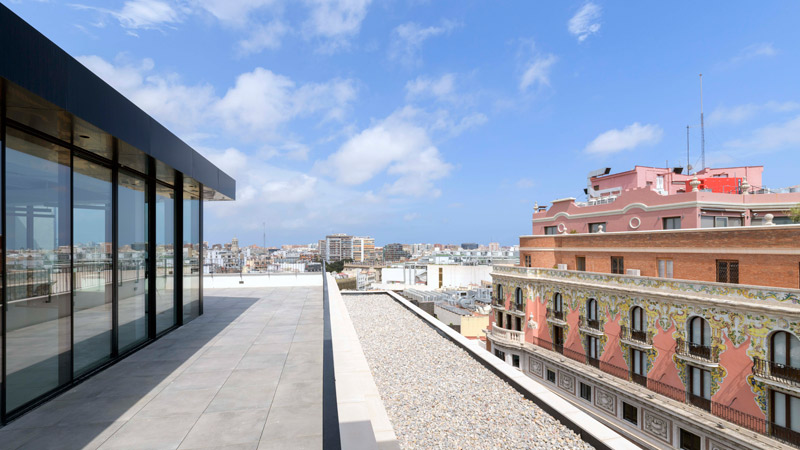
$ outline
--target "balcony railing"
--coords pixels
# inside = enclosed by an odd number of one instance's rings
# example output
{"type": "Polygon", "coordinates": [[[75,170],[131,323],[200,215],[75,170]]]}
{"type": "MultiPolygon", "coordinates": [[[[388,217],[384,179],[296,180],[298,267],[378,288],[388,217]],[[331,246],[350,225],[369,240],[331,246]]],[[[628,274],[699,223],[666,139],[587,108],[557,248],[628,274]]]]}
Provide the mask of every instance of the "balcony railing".
{"type": "Polygon", "coordinates": [[[499,338],[516,343],[520,343],[524,342],[524,332],[505,329],[498,326],[494,325],[491,330],[492,335],[499,338]]]}
{"type": "Polygon", "coordinates": [[[710,346],[693,343],[679,338],[680,339],[676,339],[676,346],[675,350],[678,355],[691,358],[709,363],[719,363],[719,348],[716,344],[716,340],[712,341],[710,346]]]}
{"type": "Polygon", "coordinates": [[[787,384],[790,384],[797,387],[800,387],[800,368],[789,366],[771,361],[764,360],[759,358],[754,358],[753,374],[760,377],[787,384]]]}
{"type": "Polygon", "coordinates": [[[651,332],[640,330],[636,330],[626,326],[621,326],[620,337],[623,341],[624,340],[636,342],[646,345],[653,346],[653,332],[651,332]]]}
{"type": "Polygon", "coordinates": [[[600,360],[591,356],[587,355],[586,358],[587,363],[592,366],[596,368],[600,369],[600,360]]]}
{"type": "Polygon", "coordinates": [[[554,320],[565,321],[565,315],[563,311],[564,310],[554,310],[551,308],[547,308],[546,314],[546,318],[549,319],[554,320]]]}
{"type": "Polygon", "coordinates": [[[770,423],[771,432],[771,436],[777,439],[796,446],[800,445],[800,432],[791,429],[784,426],[779,425],[773,422],[770,423]]]}
{"type": "Polygon", "coordinates": [[[511,306],[512,311],[524,312],[524,304],[520,303],[512,302],[510,306],[511,306]]]}
{"type": "Polygon", "coordinates": [[[632,381],[642,386],[647,387],[647,377],[644,375],[639,374],[634,372],[631,372],[630,376],[632,381]]]}
{"type": "Polygon", "coordinates": [[[603,330],[602,322],[597,319],[588,319],[581,315],[579,318],[579,328],[586,328],[602,332],[603,330]]]}
{"type": "Polygon", "coordinates": [[[691,404],[699,408],[711,412],[711,400],[694,394],[689,392],[687,396],[690,404],[691,404]]]}

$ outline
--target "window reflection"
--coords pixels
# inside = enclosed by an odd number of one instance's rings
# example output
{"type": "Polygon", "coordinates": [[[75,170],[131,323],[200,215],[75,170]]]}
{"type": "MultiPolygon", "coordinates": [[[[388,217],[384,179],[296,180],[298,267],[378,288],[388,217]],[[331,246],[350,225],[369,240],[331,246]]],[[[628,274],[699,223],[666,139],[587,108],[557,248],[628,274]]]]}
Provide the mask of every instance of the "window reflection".
{"type": "Polygon", "coordinates": [[[145,180],[135,175],[120,171],[118,193],[118,243],[118,337],[120,353],[147,339],[147,276],[148,241],[147,228],[148,219],[147,212],[147,186],[145,180]]]}
{"type": "Polygon", "coordinates": [[[7,309],[6,376],[7,410],[11,411],[61,385],[71,380],[70,325],[70,156],[67,150],[8,128],[6,147],[6,186],[7,272],[8,276],[7,309]]]}
{"type": "Polygon", "coordinates": [[[156,224],[156,332],[161,332],[173,326],[176,322],[174,284],[175,207],[174,189],[156,183],[156,212],[155,216],[156,224]]]}
{"type": "Polygon", "coordinates": [[[188,322],[199,315],[200,287],[200,263],[199,259],[200,253],[200,214],[199,183],[186,177],[184,184],[183,203],[183,321],[188,322]]]}
{"type": "Polygon", "coordinates": [[[75,157],[73,172],[73,275],[74,352],[74,373],[80,374],[101,364],[111,357],[112,335],[112,178],[111,169],[75,157]]]}

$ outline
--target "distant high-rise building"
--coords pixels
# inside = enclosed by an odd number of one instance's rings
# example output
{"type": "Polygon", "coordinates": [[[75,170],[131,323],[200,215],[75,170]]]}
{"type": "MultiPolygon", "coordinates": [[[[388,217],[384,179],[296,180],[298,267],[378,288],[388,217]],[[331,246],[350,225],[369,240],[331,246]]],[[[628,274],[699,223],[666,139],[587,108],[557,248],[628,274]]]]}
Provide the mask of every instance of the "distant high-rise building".
{"type": "Polygon", "coordinates": [[[384,246],[383,251],[383,257],[385,262],[401,261],[407,259],[410,255],[403,249],[403,245],[398,243],[392,243],[384,246]]]}
{"type": "Polygon", "coordinates": [[[354,237],[352,246],[353,250],[353,260],[356,262],[366,262],[374,260],[374,238],[368,237],[354,237]]]}
{"type": "Polygon", "coordinates": [[[489,243],[489,251],[500,251],[500,244],[496,242],[491,242],[493,243],[489,243]]]}
{"type": "Polygon", "coordinates": [[[353,236],[342,234],[334,234],[326,236],[324,247],[324,258],[326,262],[333,262],[348,259],[353,260],[353,236]]]}
{"type": "Polygon", "coordinates": [[[234,252],[234,253],[239,251],[239,246],[238,239],[235,237],[234,237],[231,242],[231,251],[234,252]]]}
{"type": "Polygon", "coordinates": [[[469,250],[473,250],[478,249],[479,245],[480,244],[474,243],[462,243],[461,246],[462,249],[469,250]]]}

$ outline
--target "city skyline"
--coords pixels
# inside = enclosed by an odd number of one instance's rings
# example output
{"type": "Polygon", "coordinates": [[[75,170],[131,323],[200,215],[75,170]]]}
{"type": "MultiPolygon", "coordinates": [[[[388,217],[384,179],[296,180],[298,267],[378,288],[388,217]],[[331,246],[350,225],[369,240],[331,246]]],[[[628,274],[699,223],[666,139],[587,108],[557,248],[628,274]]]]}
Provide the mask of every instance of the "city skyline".
{"type": "MultiPolygon", "coordinates": [[[[244,243],[261,243],[265,221],[268,244],[315,241],[319,236],[344,230],[355,235],[389,236],[386,242],[498,242],[513,245],[520,229],[528,229],[533,206],[568,196],[581,198],[587,172],[602,167],[623,171],[636,165],[683,165],[686,156],[686,126],[699,124],[699,72],[704,74],[706,157],[709,166],[765,165],[764,183],[773,188],[797,185],[795,147],[800,141],[800,87],[791,80],[798,67],[798,33],[792,19],[799,12],[797,4],[735,5],[722,9],[709,5],[624,5],[613,2],[577,2],[549,5],[482,5],[477,2],[247,2],[174,2],[166,0],[132,0],[125,2],[15,2],[8,6],[237,180],[237,202],[208,204],[204,232],[208,241],[227,241],[235,235],[244,243]]],[[[691,128],[691,161],[699,168],[699,129],[691,128]]]]}

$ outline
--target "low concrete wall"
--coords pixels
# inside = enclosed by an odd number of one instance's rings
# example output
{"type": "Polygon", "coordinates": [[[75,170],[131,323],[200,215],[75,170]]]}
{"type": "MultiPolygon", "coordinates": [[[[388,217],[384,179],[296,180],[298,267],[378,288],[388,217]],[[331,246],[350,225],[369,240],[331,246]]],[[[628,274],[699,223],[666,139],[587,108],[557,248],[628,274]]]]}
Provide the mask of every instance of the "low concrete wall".
{"type": "Polygon", "coordinates": [[[305,286],[322,286],[322,273],[272,273],[268,274],[206,274],[203,278],[203,289],[226,288],[233,288],[240,287],[244,288],[261,287],[282,287],[305,286]]]}

